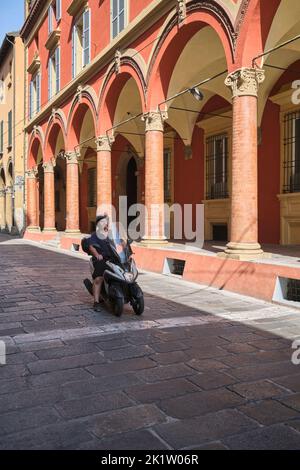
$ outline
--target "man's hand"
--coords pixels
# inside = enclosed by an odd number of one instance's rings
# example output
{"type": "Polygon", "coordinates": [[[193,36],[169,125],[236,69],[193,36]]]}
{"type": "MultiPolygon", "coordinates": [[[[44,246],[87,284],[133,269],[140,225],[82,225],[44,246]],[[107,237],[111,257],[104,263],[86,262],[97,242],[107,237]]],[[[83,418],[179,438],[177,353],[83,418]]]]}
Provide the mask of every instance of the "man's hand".
{"type": "Polygon", "coordinates": [[[90,246],[90,251],[93,257],[95,258],[99,261],[103,260],[103,256],[100,254],[98,252],[93,246],[90,246]]]}

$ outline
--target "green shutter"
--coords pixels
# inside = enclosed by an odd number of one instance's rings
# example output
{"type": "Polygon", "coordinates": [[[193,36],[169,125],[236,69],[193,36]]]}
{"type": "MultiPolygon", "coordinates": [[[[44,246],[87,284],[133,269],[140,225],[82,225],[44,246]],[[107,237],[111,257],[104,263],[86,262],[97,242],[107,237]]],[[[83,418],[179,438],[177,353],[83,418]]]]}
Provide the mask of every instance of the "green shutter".
{"type": "Polygon", "coordinates": [[[8,147],[11,147],[12,145],[12,112],[11,110],[8,114],[8,147]]]}

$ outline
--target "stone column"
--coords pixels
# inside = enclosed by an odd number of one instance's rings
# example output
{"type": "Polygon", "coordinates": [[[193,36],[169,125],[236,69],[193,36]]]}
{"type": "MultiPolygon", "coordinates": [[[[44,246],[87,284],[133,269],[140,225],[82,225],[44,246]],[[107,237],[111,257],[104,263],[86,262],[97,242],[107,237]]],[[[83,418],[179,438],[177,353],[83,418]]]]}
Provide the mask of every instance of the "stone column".
{"type": "Polygon", "coordinates": [[[13,232],[12,231],[13,225],[13,186],[10,186],[6,188],[6,200],[5,198],[6,204],[5,212],[6,216],[6,227],[9,233],[13,232]]]}
{"type": "Polygon", "coordinates": [[[65,154],[67,164],[66,205],[66,233],[75,234],[80,233],[79,220],[79,166],[80,150],[76,151],[70,151],[65,154]]]}
{"type": "Polygon", "coordinates": [[[55,224],[55,186],[54,173],[55,161],[53,160],[43,164],[44,174],[44,232],[51,232],[56,231],[55,224]]]}
{"type": "Polygon", "coordinates": [[[38,208],[37,189],[37,179],[38,171],[36,167],[26,172],[27,178],[27,226],[28,224],[27,230],[32,231],[39,231],[40,229],[38,220],[39,220],[38,208]]]}
{"type": "Polygon", "coordinates": [[[107,212],[111,217],[112,195],[112,172],[111,153],[111,149],[114,139],[109,137],[105,135],[106,136],[101,136],[96,139],[97,153],[97,215],[101,212],[107,212]]]}
{"type": "Polygon", "coordinates": [[[259,86],[264,80],[264,71],[260,69],[242,68],[232,73],[226,78],[225,83],[232,91],[233,98],[232,175],[231,210],[231,240],[222,256],[242,260],[249,260],[265,256],[258,241],[258,167],[257,156],[258,152],[257,145],[257,99],[259,86]]]}
{"type": "Polygon", "coordinates": [[[143,238],[143,243],[158,244],[168,243],[165,236],[164,197],[164,122],[168,117],[166,112],[158,112],[156,111],[145,114],[142,119],[145,121],[145,130],[146,134],[145,141],[145,204],[147,212],[146,216],[145,235],[143,238]]]}
{"type": "Polygon", "coordinates": [[[6,223],[5,208],[6,205],[5,200],[6,194],[4,189],[1,189],[0,192],[0,231],[4,231],[6,227],[6,223]]]}

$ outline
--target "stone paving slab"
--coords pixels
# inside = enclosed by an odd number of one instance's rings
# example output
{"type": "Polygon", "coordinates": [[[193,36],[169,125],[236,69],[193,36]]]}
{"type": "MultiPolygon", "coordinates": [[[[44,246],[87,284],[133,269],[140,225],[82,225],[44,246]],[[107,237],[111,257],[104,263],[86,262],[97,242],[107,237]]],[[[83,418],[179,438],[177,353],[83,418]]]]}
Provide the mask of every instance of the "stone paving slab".
{"type": "Polygon", "coordinates": [[[83,288],[82,279],[89,270],[86,258],[40,248],[20,240],[8,240],[0,235],[0,337],[7,345],[7,366],[0,366],[0,449],[144,449],[300,449],[300,368],[291,362],[293,338],[300,337],[300,317],[297,310],[186,282],[178,278],[142,273],[140,283],[145,292],[146,309],[144,317],[138,319],[129,306],[120,320],[104,309],[99,313],[92,311],[92,299],[83,288]]]}

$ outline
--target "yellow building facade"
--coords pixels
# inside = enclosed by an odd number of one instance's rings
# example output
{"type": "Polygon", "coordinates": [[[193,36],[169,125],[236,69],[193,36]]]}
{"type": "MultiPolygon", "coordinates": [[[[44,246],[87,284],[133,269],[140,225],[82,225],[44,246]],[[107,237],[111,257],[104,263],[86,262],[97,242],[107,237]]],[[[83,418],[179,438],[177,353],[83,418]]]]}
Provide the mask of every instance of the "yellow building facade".
{"type": "Polygon", "coordinates": [[[3,41],[0,51],[0,228],[1,232],[5,232],[13,234],[23,233],[25,220],[25,209],[24,200],[25,200],[24,153],[24,45],[18,33],[7,33],[3,41]]]}

